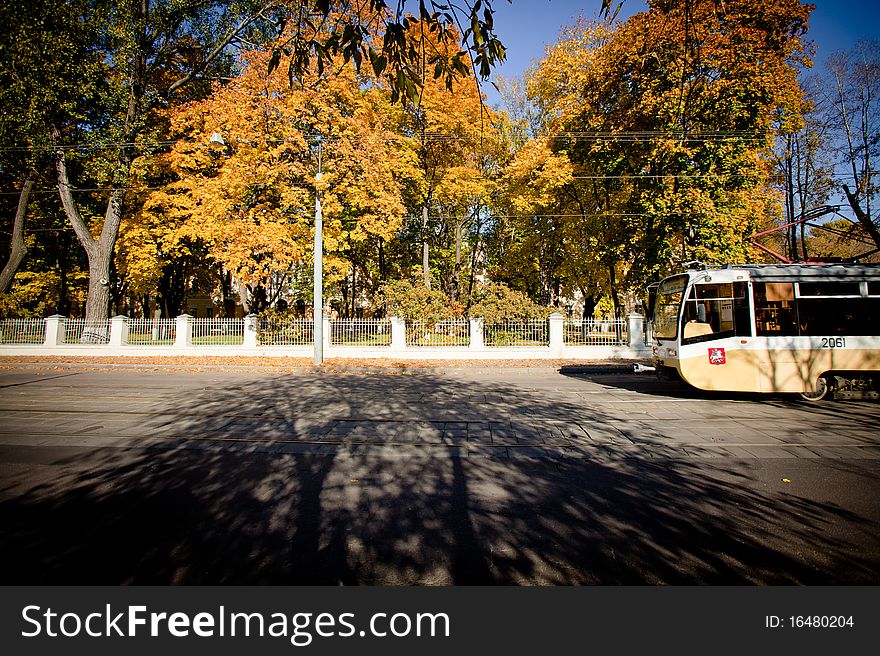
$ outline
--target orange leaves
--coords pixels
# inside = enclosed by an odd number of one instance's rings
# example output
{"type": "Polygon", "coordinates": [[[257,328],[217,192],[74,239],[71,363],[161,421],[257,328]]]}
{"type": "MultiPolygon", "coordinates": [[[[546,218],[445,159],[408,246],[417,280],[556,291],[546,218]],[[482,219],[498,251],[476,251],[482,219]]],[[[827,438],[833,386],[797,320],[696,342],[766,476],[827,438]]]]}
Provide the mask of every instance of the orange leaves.
{"type": "Polygon", "coordinates": [[[551,150],[549,139],[541,138],[529,142],[517,153],[507,169],[505,180],[509,186],[511,203],[516,212],[521,213],[537,212],[553,206],[557,194],[563,186],[572,181],[574,166],[565,154],[556,154],[551,150]]]}
{"type": "MultiPolygon", "coordinates": [[[[325,219],[324,241],[329,263],[339,266],[333,252],[344,247],[343,232],[358,240],[374,234],[390,240],[399,227],[403,215],[402,182],[414,162],[412,153],[400,148],[387,123],[393,112],[385,110],[380,90],[362,87],[350,67],[344,67],[320,80],[306,80],[303,86],[290,87],[283,72],[267,73],[269,52],[247,53],[243,73],[227,83],[217,86],[209,98],[180,107],[170,117],[175,143],[165,162],[175,180],[149,196],[143,212],[176,227],[173,233],[178,239],[197,240],[207,245],[209,256],[241,282],[255,286],[312,259],[315,194],[321,193],[325,219]],[[322,177],[318,183],[319,151],[322,177]]],[[[162,233],[166,228],[156,226],[154,233],[162,233]]]]}

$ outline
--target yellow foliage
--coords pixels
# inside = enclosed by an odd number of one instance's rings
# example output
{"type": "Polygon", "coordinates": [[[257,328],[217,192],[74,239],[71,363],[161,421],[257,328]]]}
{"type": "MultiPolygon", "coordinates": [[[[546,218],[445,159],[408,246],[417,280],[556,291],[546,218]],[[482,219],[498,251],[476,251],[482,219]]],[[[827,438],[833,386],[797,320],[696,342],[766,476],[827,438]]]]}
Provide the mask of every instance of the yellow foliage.
{"type": "Polygon", "coordinates": [[[175,109],[169,116],[174,145],[163,161],[175,180],[147,196],[138,219],[142,231],[131,225],[122,243],[128,253],[128,271],[146,283],[158,271],[147,263],[159,252],[167,254],[192,242],[205,243],[210,257],[244,284],[258,285],[311,259],[316,191],[321,194],[325,219],[324,243],[331,269],[343,266],[334,255],[342,246],[343,224],[356,240],[372,235],[389,239],[396,233],[405,212],[401,191],[408,172],[416,164],[412,153],[389,128],[389,111],[383,112],[384,93],[379,89],[363,86],[350,67],[339,67],[335,74],[291,88],[283,72],[267,73],[269,52],[249,52],[243,73],[226,84],[217,84],[210,97],[175,109]],[[211,143],[216,134],[221,136],[224,144],[211,143]],[[321,180],[317,180],[320,141],[321,180]],[[152,239],[142,238],[145,230],[152,239]]]}

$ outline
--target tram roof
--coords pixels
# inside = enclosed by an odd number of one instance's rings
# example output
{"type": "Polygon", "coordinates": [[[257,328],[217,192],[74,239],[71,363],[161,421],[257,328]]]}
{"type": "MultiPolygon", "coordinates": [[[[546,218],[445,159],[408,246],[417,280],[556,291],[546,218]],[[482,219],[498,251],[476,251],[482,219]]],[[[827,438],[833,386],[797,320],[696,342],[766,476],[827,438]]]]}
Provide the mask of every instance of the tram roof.
{"type": "Polygon", "coordinates": [[[726,265],[721,269],[732,270],[744,270],[748,271],[750,279],[756,281],[776,282],[798,280],[820,280],[824,281],[847,280],[880,280],[880,264],[745,264],[743,265],[726,265]]]}

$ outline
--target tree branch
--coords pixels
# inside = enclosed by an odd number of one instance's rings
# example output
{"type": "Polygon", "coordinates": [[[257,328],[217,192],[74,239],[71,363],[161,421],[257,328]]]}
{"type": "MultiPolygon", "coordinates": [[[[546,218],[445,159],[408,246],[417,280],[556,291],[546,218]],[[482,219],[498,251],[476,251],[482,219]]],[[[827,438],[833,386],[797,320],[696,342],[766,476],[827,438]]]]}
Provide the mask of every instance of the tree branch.
{"type": "MultiPolygon", "coordinates": [[[[61,202],[66,215],[83,247],[86,251],[90,258],[96,247],[96,242],[80,214],[72,194],[69,179],[64,152],[60,149],[56,149],[55,156],[55,166],[57,178],[57,186],[61,202]]],[[[58,130],[53,125],[50,130],[55,141],[60,137],[58,130]]]]}
{"type": "Polygon", "coordinates": [[[847,197],[849,203],[859,222],[865,229],[874,241],[878,248],[880,248],[880,230],[870,217],[861,207],[858,199],[851,191],[848,185],[844,184],[841,186],[847,197]]]}
{"type": "Polygon", "coordinates": [[[274,6],[275,3],[268,3],[256,13],[243,19],[239,24],[228,32],[225,36],[204,59],[201,63],[183,77],[177,80],[170,85],[166,93],[168,95],[188,83],[207,68],[236,37],[239,33],[255,21],[263,16],[264,12],[274,6]]]}

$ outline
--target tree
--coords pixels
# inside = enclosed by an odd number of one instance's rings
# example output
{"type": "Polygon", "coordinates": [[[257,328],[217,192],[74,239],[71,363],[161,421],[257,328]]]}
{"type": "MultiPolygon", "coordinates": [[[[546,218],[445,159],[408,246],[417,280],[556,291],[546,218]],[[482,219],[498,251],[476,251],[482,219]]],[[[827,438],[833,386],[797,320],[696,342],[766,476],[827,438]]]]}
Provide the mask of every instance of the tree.
{"type": "MultiPolygon", "coordinates": [[[[122,3],[106,0],[102,28],[94,32],[93,44],[110,85],[108,110],[93,120],[89,136],[113,146],[116,157],[108,161],[104,184],[112,188],[101,221],[91,227],[73,195],[72,173],[64,149],[57,148],[55,166],[62,205],[89,259],[89,295],[86,311],[88,320],[97,320],[107,315],[111,261],[125,211],[127,189],[133,160],[149,143],[152,113],[160,106],[180,102],[202,81],[219,72],[227,71],[235,47],[250,40],[264,42],[268,35],[283,37],[266,64],[270,71],[277,68],[283,56],[289,56],[288,74],[291,82],[301,82],[313,65],[319,76],[337,53],[359,67],[366,53],[374,70],[389,76],[395,97],[413,97],[423,81],[414,74],[415,51],[405,35],[411,17],[390,11],[382,0],[371,0],[363,7],[325,1],[265,3],[253,0],[234,3],[199,0],[144,0],[139,3],[122,3]]],[[[477,0],[465,13],[471,20],[462,37],[476,55],[474,61],[484,76],[505,51],[493,34],[491,4],[477,0]]],[[[421,18],[448,41],[451,27],[461,12],[447,10],[431,12],[420,2],[421,18]]],[[[444,76],[448,83],[465,72],[462,50],[446,58],[431,59],[435,76],[444,76]]],[[[51,136],[59,147],[75,119],[60,115],[51,124],[51,136]]]]}
{"type": "Polygon", "coordinates": [[[393,11],[385,0],[369,0],[352,8],[349,2],[314,1],[290,2],[289,12],[281,19],[281,27],[293,25],[274,47],[270,61],[270,73],[286,57],[289,80],[293,83],[304,74],[314,72],[320,77],[326,67],[336,59],[353,64],[358,72],[366,62],[377,78],[383,78],[391,91],[393,103],[403,99],[415,103],[430,73],[432,79],[443,81],[450,92],[457,80],[474,74],[486,79],[494,65],[505,59],[506,50],[494,32],[493,0],[466,0],[456,3],[419,0],[417,16],[406,11],[416,3],[399,0],[393,11]],[[437,47],[425,51],[424,32],[430,32],[432,41],[437,47]]]}
{"type": "Polygon", "coordinates": [[[377,297],[377,301],[384,306],[388,315],[395,316],[409,320],[424,321],[434,324],[442,320],[451,319],[460,314],[461,308],[450,302],[449,298],[440,290],[427,287],[421,284],[415,284],[402,280],[384,284],[379,290],[377,297]]]}
{"type": "MultiPolygon", "coordinates": [[[[447,273],[446,287],[453,297],[460,297],[464,231],[486,205],[493,184],[488,173],[491,163],[497,156],[497,115],[485,105],[478,84],[472,78],[462,78],[451,82],[440,78],[428,79],[426,73],[436,59],[455,58],[454,47],[435,33],[428,21],[414,21],[409,24],[410,41],[417,43],[422,58],[420,70],[424,78],[417,97],[405,105],[406,113],[402,131],[409,136],[418,156],[418,171],[410,186],[412,218],[420,224],[417,230],[421,247],[421,266],[424,285],[429,287],[433,284],[429,253],[432,243],[441,250],[447,250],[454,254],[454,262],[445,266],[435,260],[447,273]]],[[[462,53],[462,62],[469,66],[471,60],[462,53]]]]}
{"type": "Polygon", "coordinates": [[[806,246],[815,258],[824,261],[851,261],[857,259],[868,262],[880,262],[880,254],[875,252],[865,257],[866,250],[870,250],[874,242],[860,222],[839,218],[813,228],[806,238],[806,246]]]}
{"type": "Polygon", "coordinates": [[[23,183],[14,217],[11,238],[9,259],[0,273],[0,293],[5,293],[8,289],[17,270],[26,253],[26,248],[24,238],[24,223],[29,199],[34,183],[33,178],[26,178],[23,183]]]}
{"type": "Polygon", "coordinates": [[[809,256],[807,234],[807,221],[803,220],[828,201],[834,188],[833,165],[827,158],[830,141],[830,130],[827,122],[816,78],[809,78],[804,85],[807,96],[804,105],[796,120],[781,127],[776,146],[776,163],[783,202],[783,223],[790,224],[785,233],[785,250],[792,261],[807,260],[809,256]]]}
{"type": "Polygon", "coordinates": [[[830,102],[830,124],[837,127],[837,137],[840,144],[838,150],[846,167],[848,181],[840,185],[856,218],[878,249],[880,247],[880,219],[876,215],[878,187],[877,181],[878,171],[876,163],[880,153],[880,46],[877,41],[862,41],[850,53],[836,53],[828,60],[828,70],[831,79],[830,102]]]}
{"type": "Polygon", "coordinates": [[[204,243],[208,255],[242,287],[245,309],[257,311],[274,302],[284,286],[272,282],[290,277],[299,266],[310,261],[314,230],[312,209],[314,189],[319,189],[327,221],[324,230],[327,275],[331,281],[345,275],[352,264],[344,258],[354,245],[375,238],[390,240],[397,232],[404,212],[401,175],[413,166],[409,152],[389,129],[387,113],[392,111],[381,88],[362,85],[351,67],[343,65],[333,74],[291,88],[280,71],[267,72],[270,50],[247,53],[243,73],[221,85],[205,100],[191,102],[171,112],[172,150],[161,160],[174,179],[147,197],[142,215],[152,234],[163,234],[160,247],[167,253],[204,243]],[[222,135],[223,145],[210,144],[211,139],[222,135]],[[320,160],[321,180],[316,179],[320,160]],[[265,294],[273,286],[275,294],[265,294]]]}
{"type": "Polygon", "coordinates": [[[37,0],[28,3],[0,2],[0,88],[0,167],[3,194],[17,194],[17,204],[13,206],[9,258],[0,275],[0,292],[6,292],[26,254],[25,223],[32,194],[37,183],[47,184],[47,173],[51,163],[48,124],[63,116],[82,117],[100,101],[100,61],[90,49],[91,45],[88,35],[100,17],[100,5],[82,0],[63,2],[56,0],[37,0]]]}
{"type": "Polygon", "coordinates": [[[552,308],[543,307],[535,303],[524,294],[499,283],[489,283],[475,290],[472,300],[469,315],[483,318],[487,324],[508,320],[525,320],[547,318],[552,308]]]}
{"type": "Polygon", "coordinates": [[[573,167],[571,178],[552,193],[553,213],[564,218],[552,235],[564,245],[566,260],[590,258],[608,272],[604,280],[614,297],[618,288],[638,288],[686,260],[723,261],[751,259],[752,255],[746,238],[760,221],[774,212],[776,198],[770,184],[770,147],[776,125],[782,116],[796,116],[803,104],[795,67],[806,58],[803,41],[809,9],[793,0],[778,0],[772,3],[738,0],[722,4],[686,1],[652,2],[648,10],[620,23],[580,24],[565,32],[560,43],[551,48],[527,84],[528,92],[545,116],[550,152],[567,158],[573,167]],[[594,239],[589,249],[575,250],[594,239]]]}

